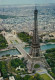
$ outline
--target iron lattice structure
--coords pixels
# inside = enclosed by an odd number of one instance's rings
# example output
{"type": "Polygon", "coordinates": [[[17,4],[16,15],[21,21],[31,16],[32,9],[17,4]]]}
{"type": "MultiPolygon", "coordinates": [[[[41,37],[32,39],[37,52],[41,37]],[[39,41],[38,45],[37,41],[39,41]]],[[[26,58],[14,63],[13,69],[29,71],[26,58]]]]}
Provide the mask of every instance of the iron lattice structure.
{"type": "Polygon", "coordinates": [[[31,47],[30,54],[32,57],[37,57],[41,54],[39,54],[40,46],[39,42],[38,29],[38,24],[37,17],[38,11],[35,6],[34,15],[34,25],[33,36],[32,43],[31,47]]]}

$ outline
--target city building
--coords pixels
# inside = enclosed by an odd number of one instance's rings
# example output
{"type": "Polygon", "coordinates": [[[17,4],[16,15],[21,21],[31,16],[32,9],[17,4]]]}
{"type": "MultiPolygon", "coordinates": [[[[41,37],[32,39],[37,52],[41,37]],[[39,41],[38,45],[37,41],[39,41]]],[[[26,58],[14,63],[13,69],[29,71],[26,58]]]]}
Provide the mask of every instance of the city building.
{"type": "Polygon", "coordinates": [[[3,77],[0,77],[0,80],[4,80],[3,77]]]}
{"type": "Polygon", "coordinates": [[[9,79],[10,80],[15,80],[14,76],[10,76],[9,79]]]}

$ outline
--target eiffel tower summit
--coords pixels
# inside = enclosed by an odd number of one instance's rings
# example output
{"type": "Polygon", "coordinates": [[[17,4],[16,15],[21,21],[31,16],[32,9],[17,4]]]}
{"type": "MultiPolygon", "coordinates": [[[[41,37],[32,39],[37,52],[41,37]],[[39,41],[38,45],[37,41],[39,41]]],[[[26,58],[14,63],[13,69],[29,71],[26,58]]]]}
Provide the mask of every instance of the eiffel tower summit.
{"type": "Polygon", "coordinates": [[[39,39],[38,32],[38,24],[37,17],[38,11],[35,5],[34,16],[34,25],[33,36],[32,43],[31,47],[30,56],[35,57],[39,57],[40,55],[39,51],[40,49],[39,39]]]}

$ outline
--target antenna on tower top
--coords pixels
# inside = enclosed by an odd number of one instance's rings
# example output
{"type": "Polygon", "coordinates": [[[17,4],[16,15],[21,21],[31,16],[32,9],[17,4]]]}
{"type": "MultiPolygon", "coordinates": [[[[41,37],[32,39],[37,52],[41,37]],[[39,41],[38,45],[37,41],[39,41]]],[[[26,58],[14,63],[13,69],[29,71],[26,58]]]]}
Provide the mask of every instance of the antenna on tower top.
{"type": "Polygon", "coordinates": [[[37,9],[37,5],[35,3],[35,11],[37,9]]]}
{"type": "Polygon", "coordinates": [[[35,0],[35,11],[37,8],[37,0],[35,0]]]}

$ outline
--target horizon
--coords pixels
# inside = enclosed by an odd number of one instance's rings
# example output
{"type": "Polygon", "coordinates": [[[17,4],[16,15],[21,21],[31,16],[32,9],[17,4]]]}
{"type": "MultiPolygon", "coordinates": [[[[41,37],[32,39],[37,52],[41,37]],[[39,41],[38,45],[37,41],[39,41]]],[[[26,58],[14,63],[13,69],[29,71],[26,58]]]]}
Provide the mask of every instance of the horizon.
{"type": "Polygon", "coordinates": [[[53,5],[53,7],[55,3],[47,3],[45,4],[5,4],[7,5],[3,4],[5,5],[0,5],[1,6],[21,6],[19,7],[23,6],[21,7],[30,6],[36,6],[34,5],[39,6],[46,6],[53,5]]]}
{"type": "Polygon", "coordinates": [[[31,1],[27,0],[29,1],[25,0],[20,1],[22,0],[15,0],[17,1],[13,0],[0,0],[0,5],[31,5],[40,4],[40,5],[44,4],[48,4],[55,3],[55,0],[49,1],[51,0],[29,0],[31,1]]]}

